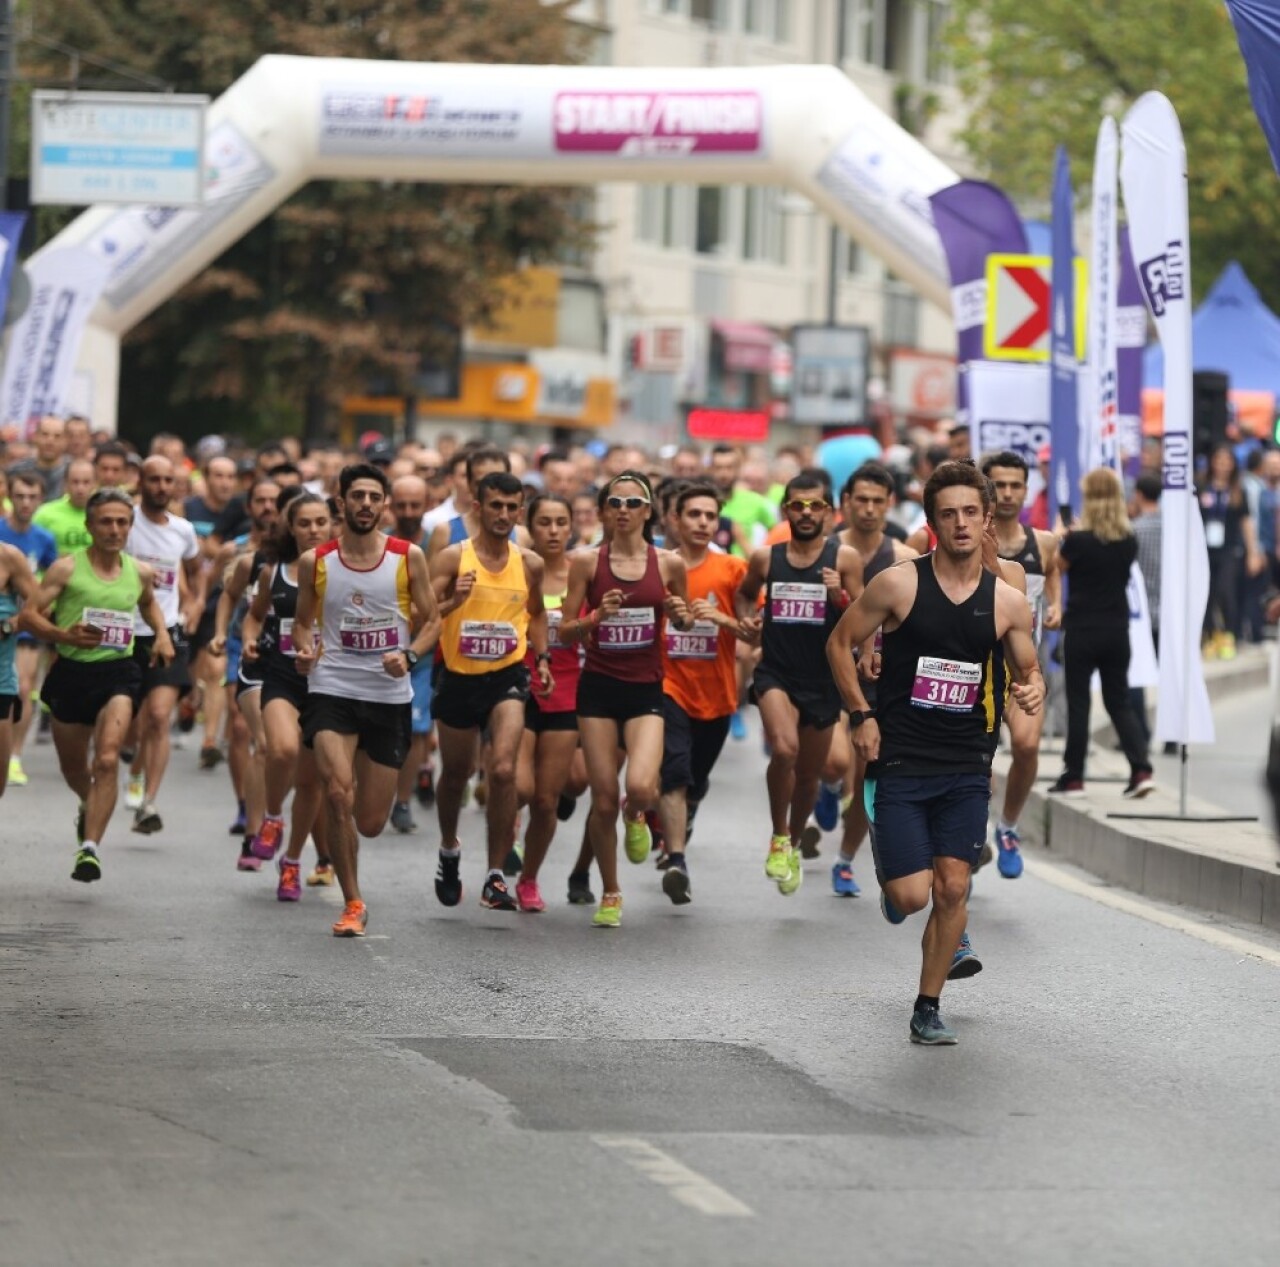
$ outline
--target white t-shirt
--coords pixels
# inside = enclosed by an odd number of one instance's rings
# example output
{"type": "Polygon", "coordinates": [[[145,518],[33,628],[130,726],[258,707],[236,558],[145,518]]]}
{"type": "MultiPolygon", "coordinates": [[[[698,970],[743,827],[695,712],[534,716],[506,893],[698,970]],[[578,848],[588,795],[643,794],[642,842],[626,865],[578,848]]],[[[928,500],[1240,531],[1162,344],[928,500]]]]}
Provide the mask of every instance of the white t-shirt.
{"type": "MultiPolygon", "coordinates": [[[[185,518],[168,513],[166,523],[153,523],[142,510],[137,509],[126,546],[126,552],[139,561],[153,568],[155,593],[167,628],[176,625],[180,619],[180,600],[178,574],[185,561],[198,557],[200,553],[199,542],[193,525],[185,518]]],[[[139,613],[135,613],[135,634],[150,635],[152,631],[139,613]]]]}
{"type": "Polygon", "coordinates": [[[422,525],[425,533],[430,534],[439,524],[448,522],[456,516],[457,512],[454,505],[454,500],[451,495],[445,502],[426,513],[423,518],[422,525]]]}

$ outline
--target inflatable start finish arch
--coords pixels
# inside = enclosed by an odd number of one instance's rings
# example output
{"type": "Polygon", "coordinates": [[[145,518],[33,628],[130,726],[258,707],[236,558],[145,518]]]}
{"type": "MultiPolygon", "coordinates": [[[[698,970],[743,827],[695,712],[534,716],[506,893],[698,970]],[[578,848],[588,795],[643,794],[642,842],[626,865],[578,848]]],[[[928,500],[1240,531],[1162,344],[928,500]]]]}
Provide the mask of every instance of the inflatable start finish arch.
{"type": "Polygon", "coordinates": [[[958,180],[953,172],[865,97],[836,67],[820,65],[722,69],[677,69],[414,63],[266,56],[212,104],[208,121],[206,201],[198,208],[96,206],[86,211],[43,249],[79,245],[111,260],[109,281],[86,331],[79,366],[92,376],[94,421],[114,427],[120,338],[306,182],[315,179],[588,184],[623,181],[770,184],[788,187],[813,201],[850,235],[949,313],[949,282],[928,196],[958,180]]]}

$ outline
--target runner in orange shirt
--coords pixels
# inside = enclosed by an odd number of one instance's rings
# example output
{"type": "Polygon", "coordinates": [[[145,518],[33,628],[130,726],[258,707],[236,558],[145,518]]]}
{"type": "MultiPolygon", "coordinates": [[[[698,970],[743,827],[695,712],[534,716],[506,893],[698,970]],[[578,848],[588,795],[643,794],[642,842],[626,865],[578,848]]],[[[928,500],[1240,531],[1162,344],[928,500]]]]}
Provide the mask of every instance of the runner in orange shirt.
{"type": "Polygon", "coordinates": [[[661,774],[660,814],[667,846],[663,890],[676,906],[692,901],[685,850],[697,807],[707,793],[710,773],[721,753],[737,703],[736,642],[745,635],[734,611],[734,596],[746,572],[746,561],[731,555],[712,552],[710,546],[718,524],[721,502],[714,485],[696,482],[679,490],[673,510],[679,553],[686,565],[690,608],[696,623],[686,632],[668,622],[663,644],[665,742],[661,774]]]}

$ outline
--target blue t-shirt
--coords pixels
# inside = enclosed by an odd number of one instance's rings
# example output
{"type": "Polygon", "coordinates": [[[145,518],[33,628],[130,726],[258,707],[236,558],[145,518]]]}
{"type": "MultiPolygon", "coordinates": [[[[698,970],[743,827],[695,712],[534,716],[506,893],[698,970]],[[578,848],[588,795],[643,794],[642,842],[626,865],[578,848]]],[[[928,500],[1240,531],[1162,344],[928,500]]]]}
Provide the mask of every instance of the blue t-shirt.
{"type": "Polygon", "coordinates": [[[49,568],[58,556],[55,540],[52,534],[44,527],[32,523],[23,533],[15,530],[7,518],[0,518],[0,543],[11,545],[18,549],[27,559],[32,571],[38,575],[49,568]]]}

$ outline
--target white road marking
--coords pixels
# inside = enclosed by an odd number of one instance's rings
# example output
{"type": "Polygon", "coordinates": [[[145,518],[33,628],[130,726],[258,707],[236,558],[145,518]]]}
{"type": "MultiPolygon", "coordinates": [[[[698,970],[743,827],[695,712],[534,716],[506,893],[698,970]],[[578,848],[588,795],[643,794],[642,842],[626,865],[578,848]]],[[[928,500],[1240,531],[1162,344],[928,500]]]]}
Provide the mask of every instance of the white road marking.
{"type": "Polygon", "coordinates": [[[1253,958],[1280,967],[1280,949],[1246,939],[1215,925],[1176,914],[1135,896],[1131,896],[1098,882],[1093,883],[1080,879],[1054,864],[1027,857],[1025,866],[1031,874],[1063,890],[1171,930],[1180,932],[1237,955],[1253,958]]]}
{"type": "Polygon", "coordinates": [[[727,1191],[646,1141],[635,1137],[593,1136],[593,1142],[619,1156],[623,1161],[652,1182],[667,1189],[675,1200],[705,1215],[713,1217],[753,1217],[753,1211],[727,1191]]]}

